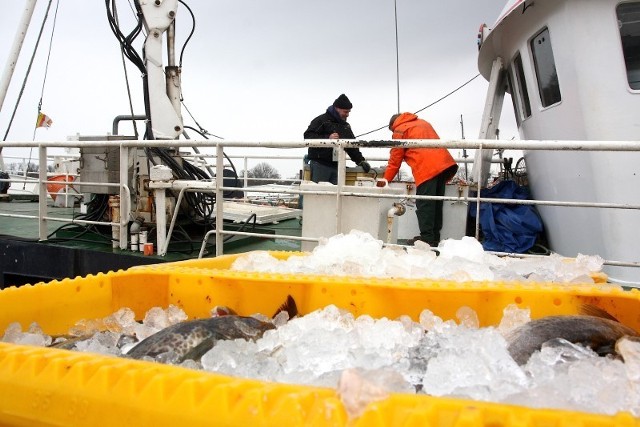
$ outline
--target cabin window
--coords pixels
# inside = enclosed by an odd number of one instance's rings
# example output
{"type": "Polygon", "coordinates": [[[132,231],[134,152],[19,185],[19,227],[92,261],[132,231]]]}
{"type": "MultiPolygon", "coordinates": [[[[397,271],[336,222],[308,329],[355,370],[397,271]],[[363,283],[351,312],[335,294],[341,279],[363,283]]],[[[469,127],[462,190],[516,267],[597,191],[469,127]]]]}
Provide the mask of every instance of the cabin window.
{"type": "Polygon", "coordinates": [[[518,53],[512,62],[512,70],[515,81],[515,89],[517,92],[516,96],[519,108],[520,109],[523,120],[531,116],[531,109],[528,91],[525,78],[521,55],[518,53]]]}
{"type": "Polygon", "coordinates": [[[543,107],[547,107],[561,101],[561,96],[559,84],[551,42],[549,30],[546,28],[537,35],[530,42],[537,79],[538,87],[543,107]]]}
{"type": "Polygon", "coordinates": [[[632,2],[630,3],[623,3],[618,5],[616,10],[626,68],[628,82],[631,89],[640,90],[640,2],[632,2]]]}

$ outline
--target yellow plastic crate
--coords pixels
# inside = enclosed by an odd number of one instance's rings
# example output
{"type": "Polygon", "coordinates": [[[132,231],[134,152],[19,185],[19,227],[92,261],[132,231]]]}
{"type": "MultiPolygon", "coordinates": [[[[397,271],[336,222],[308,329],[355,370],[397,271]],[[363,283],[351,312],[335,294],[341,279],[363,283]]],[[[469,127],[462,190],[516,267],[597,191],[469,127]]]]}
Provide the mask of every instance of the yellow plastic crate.
{"type": "MultiPolygon", "coordinates": [[[[543,410],[466,400],[413,395],[395,394],[383,401],[371,403],[362,417],[350,421],[335,389],[276,384],[236,378],[148,362],[52,349],[0,343],[0,425],[100,425],[173,426],[177,425],[272,426],[513,426],[640,426],[640,420],[624,413],[612,417],[557,410],[543,410]]],[[[178,305],[191,317],[206,317],[214,305],[229,305],[242,314],[273,313],[287,295],[293,296],[302,315],[331,304],[350,310],[354,314],[394,318],[405,313],[415,319],[425,307],[444,319],[454,319],[458,307],[465,305],[476,310],[482,326],[495,325],[501,320],[503,307],[513,303],[530,308],[533,319],[547,315],[576,313],[580,305],[587,303],[602,307],[631,327],[640,330],[640,292],[597,286],[561,286],[537,284],[471,283],[246,273],[227,270],[234,257],[221,257],[213,259],[134,268],[130,270],[0,290],[0,331],[16,320],[25,328],[37,321],[48,334],[62,334],[79,319],[102,318],[123,307],[131,307],[139,319],[153,306],[178,305]]]]}

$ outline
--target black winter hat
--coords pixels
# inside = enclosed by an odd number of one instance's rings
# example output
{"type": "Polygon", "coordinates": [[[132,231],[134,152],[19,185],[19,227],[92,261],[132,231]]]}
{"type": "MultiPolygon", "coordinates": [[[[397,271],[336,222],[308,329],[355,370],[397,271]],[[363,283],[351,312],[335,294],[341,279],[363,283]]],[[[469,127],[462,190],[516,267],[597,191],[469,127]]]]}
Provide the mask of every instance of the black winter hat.
{"type": "Polygon", "coordinates": [[[342,94],[334,101],[333,106],[337,108],[346,109],[352,109],[353,105],[345,94],[342,94]]]}

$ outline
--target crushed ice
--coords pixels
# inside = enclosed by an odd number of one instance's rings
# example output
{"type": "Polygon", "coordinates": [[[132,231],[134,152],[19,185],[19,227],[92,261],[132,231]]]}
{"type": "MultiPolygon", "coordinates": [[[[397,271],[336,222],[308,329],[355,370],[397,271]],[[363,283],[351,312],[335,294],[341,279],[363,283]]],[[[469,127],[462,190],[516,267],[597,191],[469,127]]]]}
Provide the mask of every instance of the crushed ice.
{"type": "Polygon", "coordinates": [[[580,254],[574,259],[568,259],[557,254],[527,258],[501,257],[484,251],[480,242],[473,238],[466,236],[459,240],[449,239],[442,241],[437,248],[438,256],[427,243],[419,242],[413,247],[387,246],[369,234],[353,229],[349,234],[340,234],[324,240],[308,254],[291,256],[284,260],[277,259],[268,252],[256,251],[239,256],[231,266],[231,270],[291,274],[314,274],[338,276],[358,276],[396,278],[419,278],[442,279],[457,281],[517,281],[571,283],[595,283],[591,274],[601,271],[604,260],[596,255],[589,256],[580,254]]]}
{"type": "MultiPolygon", "coordinates": [[[[232,376],[276,382],[336,388],[349,414],[357,417],[369,402],[383,399],[391,393],[415,393],[521,405],[531,407],[564,409],[612,415],[620,411],[630,411],[635,417],[640,414],[640,340],[624,339],[617,344],[625,362],[609,357],[599,357],[589,349],[557,339],[534,353],[526,365],[518,366],[508,353],[503,335],[510,330],[530,320],[529,310],[512,305],[505,308],[499,327],[477,327],[477,314],[467,306],[458,310],[458,321],[441,319],[428,310],[422,311],[417,322],[406,316],[393,320],[385,318],[376,319],[365,315],[356,318],[349,312],[331,305],[281,324],[255,342],[240,340],[221,340],[197,362],[187,361],[182,366],[216,372],[232,376]]],[[[144,323],[135,322],[126,308],[94,323],[110,324],[112,330],[101,331],[76,344],[75,350],[111,355],[124,355],[128,349],[119,343],[136,329],[149,334],[187,316],[178,307],[171,306],[165,310],[156,307],[148,312],[144,323]]],[[[35,323],[22,333],[19,323],[13,323],[6,330],[1,341],[42,346],[50,344],[53,337],[45,335],[35,323]]],[[[87,322],[80,322],[73,330],[84,335],[87,322]]]]}
{"type": "MultiPolygon", "coordinates": [[[[618,349],[625,361],[601,357],[583,347],[559,340],[546,345],[523,366],[518,366],[508,353],[504,334],[531,319],[529,310],[512,305],[505,308],[501,322],[495,327],[478,327],[478,316],[470,307],[459,307],[456,320],[444,320],[425,308],[416,322],[405,315],[397,319],[375,318],[364,315],[356,318],[349,312],[332,305],[288,321],[281,319],[257,341],[221,340],[199,362],[187,361],[182,366],[259,380],[336,388],[350,416],[360,416],[367,403],[385,398],[391,393],[415,393],[539,407],[565,409],[611,415],[624,410],[640,417],[640,341],[620,340],[618,349]]],[[[427,245],[403,249],[389,247],[363,233],[353,232],[329,239],[307,256],[293,256],[283,262],[262,251],[239,257],[233,269],[293,273],[354,275],[392,277],[428,277],[458,280],[528,280],[561,282],[584,281],[602,266],[602,259],[580,256],[571,262],[555,256],[529,260],[503,258],[485,253],[475,239],[449,240],[440,243],[438,257],[427,245]]],[[[156,307],[147,312],[142,322],[136,322],[132,311],[126,307],[103,319],[79,321],[62,340],[79,337],[75,350],[122,356],[139,340],[188,318],[180,308],[170,305],[167,309],[156,307]]],[[[36,323],[23,332],[19,323],[13,323],[6,329],[2,342],[45,346],[51,344],[53,338],[43,333],[36,323]]]]}

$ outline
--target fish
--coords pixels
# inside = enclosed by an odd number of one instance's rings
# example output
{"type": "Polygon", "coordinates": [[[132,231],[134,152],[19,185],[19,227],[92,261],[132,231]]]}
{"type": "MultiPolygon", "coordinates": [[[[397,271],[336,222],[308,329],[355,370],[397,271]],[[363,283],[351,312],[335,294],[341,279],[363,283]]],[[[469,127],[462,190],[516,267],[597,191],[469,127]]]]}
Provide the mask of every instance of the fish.
{"type": "MultiPolygon", "coordinates": [[[[77,336],[69,335],[62,335],[54,336],[52,342],[48,347],[69,350],[75,350],[78,343],[92,339],[96,335],[92,334],[91,334],[77,336]]],[[[127,345],[137,342],[137,339],[134,335],[124,334],[119,337],[116,347],[120,349],[127,345]]]]}
{"type": "Polygon", "coordinates": [[[74,349],[77,343],[90,339],[93,336],[89,335],[75,336],[65,335],[62,335],[53,337],[53,342],[47,347],[61,349],[70,350],[74,349]]]}
{"type": "Polygon", "coordinates": [[[617,356],[616,343],[624,337],[636,337],[640,336],[635,330],[621,323],[607,312],[597,307],[586,305],[580,308],[581,314],[549,316],[531,321],[514,329],[505,336],[508,345],[507,349],[513,359],[520,365],[526,364],[533,353],[540,350],[543,344],[550,341],[566,340],[571,343],[581,345],[591,349],[600,356],[612,355],[617,356]]]}
{"type": "Polygon", "coordinates": [[[233,315],[237,315],[237,312],[231,308],[227,306],[221,306],[219,305],[214,307],[211,311],[212,315],[212,317],[220,316],[233,315]]]}
{"type": "MultiPolygon", "coordinates": [[[[127,352],[124,357],[134,359],[146,359],[163,360],[163,355],[170,354],[169,359],[171,363],[179,364],[187,360],[199,362],[201,357],[214,346],[218,340],[242,339],[255,341],[263,336],[264,332],[277,328],[272,322],[260,320],[254,317],[240,316],[236,314],[228,314],[204,319],[187,320],[165,328],[141,341],[127,352]]],[[[295,300],[289,295],[286,300],[278,309],[272,317],[276,317],[280,312],[287,311],[290,319],[296,316],[298,312],[295,300]]]]}

